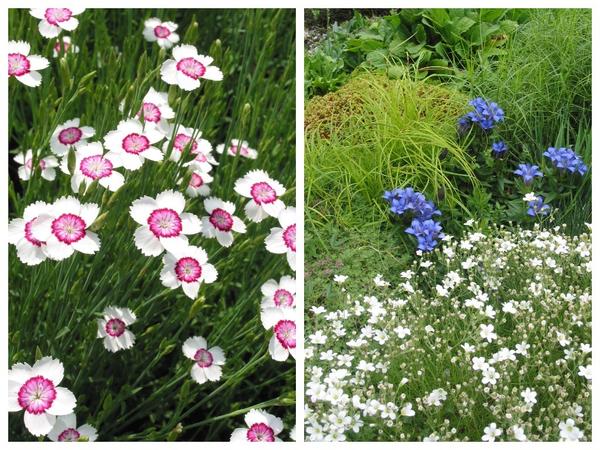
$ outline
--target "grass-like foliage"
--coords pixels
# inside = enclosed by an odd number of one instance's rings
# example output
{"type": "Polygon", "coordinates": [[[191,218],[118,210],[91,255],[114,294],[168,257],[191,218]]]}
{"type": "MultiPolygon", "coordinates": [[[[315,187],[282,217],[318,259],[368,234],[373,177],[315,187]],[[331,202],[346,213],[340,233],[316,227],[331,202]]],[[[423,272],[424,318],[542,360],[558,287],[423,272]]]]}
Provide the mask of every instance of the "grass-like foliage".
{"type": "Polygon", "coordinates": [[[455,118],[465,112],[467,97],[455,90],[406,78],[390,80],[383,76],[367,74],[353,80],[338,92],[314,101],[308,106],[305,153],[306,199],[309,212],[308,221],[317,225],[331,222],[350,227],[360,227],[370,223],[381,223],[389,215],[382,199],[383,191],[392,186],[412,186],[440,203],[440,207],[447,211],[465,209],[465,194],[479,184],[472,170],[472,158],[458,141],[455,118]],[[334,99],[338,97],[346,98],[352,93],[351,101],[356,106],[349,111],[342,111],[334,99]],[[328,105],[332,105],[329,115],[315,117],[314,109],[324,110],[328,105]]]}
{"type": "Polygon", "coordinates": [[[307,303],[306,338],[306,401],[309,408],[306,418],[306,436],[311,440],[381,440],[385,441],[458,440],[481,441],[506,440],[557,441],[555,440],[591,440],[591,238],[588,232],[577,236],[564,235],[560,227],[546,231],[537,225],[530,230],[519,228],[497,229],[485,234],[469,227],[462,237],[448,242],[386,281],[375,270],[335,267],[327,273],[330,282],[320,295],[311,297],[307,303]]]}
{"type": "MultiPolygon", "coordinates": [[[[9,78],[10,218],[21,218],[26,207],[36,201],[51,203],[66,195],[100,206],[99,216],[91,228],[100,238],[100,249],[93,255],[78,252],[63,261],[48,259],[31,267],[20,261],[13,245],[9,254],[9,367],[19,362],[32,364],[45,355],[60,360],[64,367],[63,385],[75,395],[78,424],[89,423],[97,429],[100,440],[229,440],[233,430],[243,425],[245,412],[262,408],[283,419],[286,429],[279,437],[287,440],[294,422],[295,360],[274,361],[269,353],[269,341],[274,333],[261,324],[261,287],[267,280],[293,274],[283,255],[271,253],[264,244],[272,229],[280,226],[277,218],[267,217],[259,223],[249,220],[243,210],[248,200],[234,190],[235,182],[251,170],[265,170],[287,189],[281,200],[288,206],[295,205],[295,16],[292,10],[116,10],[90,9],[78,15],[79,25],[69,34],[74,47],[53,57],[55,40],[40,36],[37,20],[26,10],[9,10],[9,39],[29,42],[32,53],[49,59],[50,66],[42,71],[41,85],[34,88],[9,78]],[[236,215],[246,223],[246,233],[236,233],[233,245],[226,247],[200,233],[188,236],[190,245],[203,247],[219,275],[214,283],[203,283],[191,300],[183,290],[164,287],[163,256],[145,257],[133,241],[138,224],[129,213],[133,202],[144,196],[154,197],[165,190],[181,191],[186,197],[185,212],[207,217],[203,196],[188,197],[192,174],[188,163],[197,155],[189,142],[205,145],[197,131],[214,147],[225,142],[225,152],[211,154],[219,162],[211,170],[210,195],[236,204],[236,215]],[[146,160],[139,170],[116,169],[124,175],[124,185],[112,193],[96,181],[73,192],[70,177],[57,167],[54,181],[43,179],[37,162],[51,154],[51,136],[57,126],[75,117],[96,131],[88,142],[100,142],[126,118],[144,121],[152,111],[144,109],[144,117],[135,117],[149,88],[168,93],[168,102],[175,115],[169,121],[174,127],[155,146],[165,154],[161,161],[146,160]],[[162,81],[161,68],[167,59],[176,59],[175,51],[144,40],[144,21],[152,16],[178,24],[179,43],[195,46],[200,55],[210,55],[224,76],[222,82],[200,78],[200,88],[188,91],[162,81]],[[226,357],[220,380],[198,384],[189,374],[194,363],[182,351],[182,344],[191,336],[204,336],[210,346],[222,347],[226,357]],[[97,321],[108,306],[129,308],[138,318],[128,329],[136,335],[133,347],[113,353],[104,348],[97,321]],[[13,156],[32,148],[33,170],[27,181],[19,178],[13,156]],[[181,146],[178,162],[168,157],[177,151],[174,137],[180,127],[195,130],[181,146]],[[227,151],[231,139],[246,140],[258,153],[256,159],[247,158],[240,143],[234,153],[227,151]]],[[[9,436],[10,440],[33,440],[20,413],[10,413],[9,436]]],[[[72,148],[64,157],[64,167],[73,173],[79,163],[72,148]]]]}

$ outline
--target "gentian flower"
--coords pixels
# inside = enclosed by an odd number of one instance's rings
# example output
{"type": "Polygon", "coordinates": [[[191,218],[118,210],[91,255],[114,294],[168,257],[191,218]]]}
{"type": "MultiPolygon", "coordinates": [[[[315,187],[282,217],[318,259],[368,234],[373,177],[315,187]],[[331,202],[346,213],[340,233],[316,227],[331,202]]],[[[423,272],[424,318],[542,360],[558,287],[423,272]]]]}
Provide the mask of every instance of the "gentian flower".
{"type": "Polygon", "coordinates": [[[44,9],[34,8],[30,9],[30,14],[37,19],[41,19],[38,26],[41,35],[47,38],[52,38],[57,37],[62,30],[73,31],[77,28],[79,21],[74,16],[81,14],[86,9],[77,7],[75,8],[48,8],[44,9]]]}
{"type": "Polygon", "coordinates": [[[49,67],[49,61],[44,57],[37,55],[30,55],[30,45],[23,41],[9,41],[7,46],[8,52],[8,77],[13,77],[22,83],[30,87],[36,87],[40,85],[42,77],[38,71],[49,67]]]}
{"type": "MultiPolygon", "coordinates": [[[[238,139],[231,139],[230,145],[227,149],[227,155],[234,156],[239,153],[243,157],[251,159],[256,159],[258,154],[257,150],[250,148],[247,141],[242,141],[238,139]]],[[[216,151],[222,155],[225,150],[225,144],[220,144],[216,147],[216,151]]]]}
{"type": "Polygon", "coordinates": [[[52,152],[58,156],[62,156],[66,155],[70,148],[76,148],[87,143],[87,139],[94,136],[95,132],[94,128],[87,126],[80,127],[80,118],[75,118],[60,125],[55,129],[50,139],[50,145],[52,152]]]}
{"type": "Polygon", "coordinates": [[[186,190],[187,195],[193,198],[200,196],[207,197],[210,193],[211,190],[209,184],[213,181],[213,177],[208,173],[203,172],[195,169],[192,173],[188,186],[186,190]]]}
{"type": "Polygon", "coordinates": [[[202,248],[193,246],[185,246],[180,248],[176,248],[166,254],[163,258],[163,268],[160,274],[160,278],[163,285],[172,289],[180,287],[189,298],[193,300],[196,298],[201,284],[214,282],[217,278],[218,274],[214,266],[208,263],[208,259],[206,251],[202,248]]]}
{"type": "Polygon", "coordinates": [[[225,201],[215,197],[204,199],[204,205],[206,212],[210,215],[202,217],[202,234],[208,238],[216,238],[220,245],[224,247],[230,247],[233,243],[233,232],[242,233],[246,233],[246,227],[243,221],[238,217],[233,215],[235,212],[235,204],[225,201]]]}
{"type": "Polygon", "coordinates": [[[231,435],[230,441],[235,442],[281,442],[281,439],[276,436],[283,430],[283,423],[281,419],[269,414],[262,410],[258,410],[252,409],[246,414],[244,418],[247,428],[236,428],[231,435]]]}
{"type": "Polygon", "coordinates": [[[104,347],[109,351],[113,353],[122,350],[131,348],[135,342],[135,335],[127,328],[137,320],[136,316],[129,308],[108,306],[103,310],[103,318],[97,320],[98,324],[98,329],[97,338],[103,338],[104,347]]]}
{"type": "Polygon", "coordinates": [[[254,170],[249,172],[243,177],[235,181],[234,189],[236,193],[244,197],[252,199],[245,205],[245,212],[247,217],[253,222],[260,222],[267,217],[270,216],[277,218],[281,212],[285,207],[284,203],[278,198],[286,192],[284,187],[277,181],[271,178],[265,171],[259,170],[254,170]]]}
{"type": "Polygon", "coordinates": [[[41,200],[27,206],[24,211],[23,218],[16,218],[10,221],[8,225],[8,242],[16,246],[17,252],[17,256],[22,263],[29,265],[36,265],[44,261],[47,257],[45,250],[46,243],[41,240],[33,234],[32,225],[37,219],[39,215],[43,214],[51,206],[41,200]]]}
{"type": "Polygon", "coordinates": [[[80,49],[77,45],[72,44],[71,38],[68,36],[63,36],[62,38],[58,38],[55,43],[53,49],[53,57],[56,58],[62,54],[66,54],[70,52],[73,53],[79,53],[80,49]]]}
{"type": "Polygon", "coordinates": [[[182,350],[185,356],[195,362],[191,369],[191,378],[199,384],[203,384],[208,381],[218,381],[222,375],[222,367],[225,363],[226,359],[223,350],[219,347],[214,347],[208,348],[207,342],[205,338],[198,336],[187,338],[182,347],[182,350]]]}
{"type": "Polygon", "coordinates": [[[171,85],[177,85],[182,89],[186,91],[191,91],[200,87],[200,78],[217,81],[221,81],[223,77],[221,70],[215,66],[211,65],[213,61],[212,57],[198,54],[197,49],[191,45],[180,45],[173,48],[172,52],[174,59],[169,59],[164,62],[161,68],[161,76],[162,80],[171,85]]]}
{"type": "Polygon", "coordinates": [[[25,363],[15,363],[8,372],[8,409],[10,413],[24,410],[24,423],[29,432],[35,436],[42,436],[48,434],[55,425],[56,417],[71,414],[76,406],[76,399],[72,392],[66,388],[58,386],[64,378],[64,367],[60,361],[51,357],[44,357],[31,366],[25,363]]]}
{"type": "Polygon", "coordinates": [[[86,254],[95,254],[100,248],[100,241],[96,233],[89,231],[89,227],[93,224],[99,213],[100,209],[98,205],[93,203],[82,204],[75,197],[68,196],[59,198],[51,207],[41,206],[38,211],[31,213],[38,216],[31,224],[31,234],[37,239],[45,244],[43,248],[48,257],[55,260],[62,260],[68,258],[76,251],[86,254]]]}
{"type": "Polygon", "coordinates": [[[391,191],[385,191],[383,198],[391,204],[390,211],[399,215],[406,213],[412,213],[416,217],[423,219],[429,219],[436,215],[441,215],[441,212],[436,208],[434,202],[428,201],[422,193],[414,191],[411,187],[403,189],[395,189],[391,191]]]}
{"type": "Polygon", "coordinates": [[[533,181],[535,177],[543,177],[543,173],[539,169],[538,165],[528,164],[519,164],[518,169],[514,171],[514,174],[518,175],[522,177],[525,184],[528,185],[533,181]]]}
{"type": "Polygon", "coordinates": [[[544,216],[548,214],[550,210],[550,206],[544,203],[544,200],[542,196],[538,196],[535,200],[528,202],[528,206],[527,215],[534,217],[540,215],[544,216]]]}
{"type": "Polygon", "coordinates": [[[492,153],[496,156],[498,157],[503,155],[508,151],[508,147],[505,143],[504,141],[497,141],[492,143],[492,153]]]}
{"type": "Polygon", "coordinates": [[[288,263],[291,269],[295,271],[296,267],[296,207],[288,207],[279,214],[278,219],[281,227],[273,227],[265,240],[266,249],[270,252],[276,254],[286,253],[288,263]]]}
{"type": "Polygon", "coordinates": [[[144,23],[145,27],[143,33],[144,38],[149,42],[156,42],[162,48],[169,49],[175,44],[179,42],[180,38],[176,32],[178,25],[171,21],[163,22],[157,18],[149,18],[144,23]]]}
{"type": "Polygon", "coordinates": [[[265,329],[274,331],[269,344],[269,352],[272,358],[277,361],[286,361],[290,355],[294,358],[296,357],[296,309],[285,307],[276,307],[272,308],[263,308],[261,311],[261,320],[265,329]]]}
{"type": "Polygon", "coordinates": [[[437,222],[431,219],[423,220],[416,218],[411,221],[411,226],[404,231],[416,237],[418,242],[418,249],[427,252],[433,250],[438,243],[438,239],[442,239],[444,236],[441,225],[437,222]]]}
{"type": "Polygon", "coordinates": [[[106,156],[112,161],[117,162],[126,169],[132,171],[140,169],[146,159],[153,161],[162,161],[163,157],[161,150],[153,145],[164,138],[163,134],[156,129],[151,127],[144,128],[140,122],[134,119],[122,120],[118,125],[116,130],[110,131],[104,138],[104,145],[109,151],[106,156]]]}
{"type": "MultiPolygon", "coordinates": [[[[504,111],[494,102],[489,102],[479,97],[469,102],[469,103],[475,110],[467,113],[466,118],[472,122],[478,124],[480,128],[486,131],[491,130],[495,124],[504,120],[504,111]]],[[[462,126],[466,126],[464,120],[462,126]]]]}
{"type": "MultiPolygon", "coordinates": [[[[33,173],[33,153],[31,149],[28,149],[25,153],[21,152],[12,159],[20,165],[17,171],[19,178],[26,181],[30,179],[33,173]]],[[[56,173],[55,169],[58,165],[58,161],[54,156],[50,155],[39,159],[37,163],[40,170],[42,178],[51,181],[55,179],[56,173]]]]}
{"type": "Polygon", "coordinates": [[[53,428],[48,434],[48,439],[55,442],[72,442],[83,441],[92,442],[97,440],[97,432],[95,428],[87,424],[77,427],[75,414],[73,413],[67,415],[58,417],[53,428]]]}
{"type": "Polygon", "coordinates": [[[261,290],[263,297],[261,304],[261,308],[280,307],[286,307],[288,308],[295,307],[296,282],[295,278],[285,275],[278,282],[274,279],[270,279],[261,286],[261,290]]]}
{"type": "MultiPolygon", "coordinates": [[[[75,165],[71,180],[71,186],[74,193],[78,193],[82,182],[86,185],[86,190],[95,180],[100,185],[113,192],[119,189],[124,183],[124,176],[113,169],[120,167],[120,161],[113,155],[104,155],[104,148],[100,142],[95,142],[78,147],[75,154],[75,165]]],[[[67,164],[67,159],[63,157],[63,172],[70,173],[67,164]]]]}
{"type": "MultiPolygon", "coordinates": [[[[213,166],[218,164],[212,155],[212,146],[208,140],[199,138],[203,134],[198,130],[184,127],[180,125],[177,129],[175,136],[172,140],[172,149],[169,159],[176,162],[180,160],[185,150],[189,155],[193,155],[194,159],[187,162],[184,166],[189,166],[193,169],[206,173],[211,171],[213,166]]],[[[167,140],[163,145],[163,150],[166,154],[173,135],[175,131],[175,127],[171,126],[167,134],[167,140]]]]}
{"type": "Polygon", "coordinates": [[[584,175],[587,171],[587,167],[580,156],[576,152],[571,149],[565,148],[559,148],[549,147],[545,153],[544,151],[544,156],[548,157],[556,168],[569,171],[571,173],[577,172],[581,175],[584,175]]]}
{"type": "Polygon", "coordinates": [[[165,249],[173,254],[187,247],[188,240],[186,235],[199,233],[201,229],[201,221],[196,215],[189,213],[183,213],[185,206],[185,199],[182,193],[171,190],[167,190],[157,195],[156,199],[146,196],[136,199],[130,208],[130,215],[140,226],[134,233],[135,246],[146,256],[159,256],[165,249]]]}

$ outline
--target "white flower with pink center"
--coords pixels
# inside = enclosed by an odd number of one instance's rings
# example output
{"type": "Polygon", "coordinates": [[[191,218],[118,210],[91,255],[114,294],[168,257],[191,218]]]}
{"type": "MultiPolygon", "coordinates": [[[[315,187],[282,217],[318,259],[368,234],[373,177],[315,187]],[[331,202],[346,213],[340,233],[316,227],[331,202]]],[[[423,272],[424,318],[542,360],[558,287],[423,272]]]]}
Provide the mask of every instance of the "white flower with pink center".
{"type": "Polygon", "coordinates": [[[185,151],[188,155],[187,160],[188,160],[184,166],[203,172],[211,172],[213,165],[219,165],[212,155],[212,146],[209,141],[199,138],[202,134],[199,130],[185,127],[171,125],[167,135],[167,140],[163,145],[163,152],[168,153],[168,147],[172,145],[172,149],[169,158],[173,161],[178,162],[185,151]],[[193,156],[193,159],[189,159],[193,156]]]}
{"type": "Polygon", "coordinates": [[[72,8],[48,8],[44,9],[34,8],[30,10],[30,14],[37,19],[41,19],[38,26],[41,35],[47,38],[52,38],[57,37],[62,30],[70,31],[74,31],[80,22],[74,17],[80,14],[86,9],[78,7],[72,8]]]}
{"type": "Polygon", "coordinates": [[[226,151],[227,155],[234,156],[238,154],[243,157],[251,159],[256,159],[258,154],[257,150],[250,148],[248,142],[237,139],[231,139],[230,145],[225,150],[225,144],[220,144],[216,147],[216,151],[220,154],[222,154],[226,151]]]}
{"type": "Polygon", "coordinates": [[[24,422],[29,432],[35,436],[47,435],[55,425],[56,417],[71,414],[76,406],[76,399],[71,391],[63,387],[58,386],[64,378],[64,367],[60,361],[51,357],[44,357],[36,362],[33,367],[25,363],[15,363],[8,372],[8,408],[9,412],[25,411],[24,416],[24,422]]]}
{"type": "Polygon", "coordinates": [[[269,352],[274,360],[279,361],[286,361],[290,355],[294,358],[296,357],[296,309],[287,307],[268,307],[261,310],[261,321],[266,330],[270,330],[274,333],[269,343],[269,352]]]}
{"type": "Polygon", "coordinates": [[[202,234],[208,238],[216,238],[220,245],[224,247],[230,247],[234,242],[233,232],[242,233],[246,233],[246,227],[244,223],[241,219],[234,215],[235,211],[235,204],[225,201],[215,197],[204,199],[204,205],[206,212],[210,215],[202,217],[202,234]]]}
{"type": "Polygon", "coordinates": [[[162,64],[161,71],[161,76],[162,80],[171,85],[177,85],[182,89],[186,91],[191,91],[200,87],[200,78],[216,81],[220,81],[224,78],[221,71],[218,67],[211,65],[213,61],[212,57],[198,54],[197,49],[191,45],[180,45],[173,48],[172,53],[174,59],[168,59],[162,64]]]}
{"type": "Polygon", "coordinates": [[[262,410],[251,409],[244,417],[247,428],[236,428],[231,435],[230,441],[235,442],[281,442],[281,439],[277,437],[282,431],[284,427],[281,419],[262,410]]]}
{"type": "Polygon", "coordinates": [[[92,127],[86,126],[80,126],[80,118],[75,118],[60,125],[55,129],[50,139],[50,145],[52,152],[58,156],[65,156],[71,148],[76,148],[87,143],[87,139],[95,135],[95,131],[92,127]]]}
{"type": "Polygon", "coordinates": [[[44,261],[47,257],[45,250],[46,243],[33,234],[32,227],[38,216],[44,213],[51,206],[41,200],[26,207],[24,211],[23,218],[16,218],[10,221],[8,225],[8,242],[16,246],[17,252],[17,256],[22,263],[29,265],[36,265],[44,261]]]}
{"type": "Polygon", "coordinates": [[[73,44],[69,36],[63,36],[62,38],[58,38],[55,43],[53,47],[53,57],[56,58],[64,54],[65,55],[68,53],[79,53],[80,50],[78,46],[73,44]]]}
{"type": "Polygon", "coordinates": [[[96,233],[88,230],[98,216],[100,209],[97,204],[89,203],[81,204],[75,197],[67,196],[59,199],[51,206],[42,210],[31,226],[32,235],[41,241],[45,243],[44,250],[48,257],[55,260],[62,260],[68,258],[76,251],[87,254],[95,254],[100,248],[100,241],[96,233]]]}
{"type": "MultiPolygon", "coordinates": [[[[105,155],[103,145],[98,142],[93,142],[79,147],[76,151],[74,172],[71,178],[71,185],[73,192],[78,193],[82,183],[86,184],[86,190],[95,180],[100,185],[113,192],[120,188],[124,183],[124,176],[113,169],[120,167],[120,161],[113,156],[105,155]]],[[[63,164],[67,164],[66,158],[63,158],[63,164]]],[[[68,173],[68,167],[62,169],[68,173]]]]}
{"type": "Polygon", "coordinates": [[[132,119],[128,119],[120,122],[116,130],[111,131],[104,137],[104,145],[110,152],[106,155],[113,161],[119,161],[124,168],[131,171],[140,169],[146,159],[153,161],[162,161],[163,155],[160,149],[153,145],[164,138],[163,134],[157,129],[152,127],[144,127],[138,120],[132,119]]]}
{"type": "Polygon", "coordinates": [[[22,83],[30,87],[36,87],[40,85],[42,79],[41,75],[38,71],[47,68],[50,62],[44,57],[37,55],[30,55],[30,44],[23,41],[9,41],[7,46],[8,52],[8,77],[13,77],[22,83]]]}
{"type": "Polygon", "coordinates": [[[97,430],[92,426],[87,424],[77,427],[76,417],[74,413],[57,417],[54,427],[52,429],[48,434],[48,439],[55,442],[72,442],[83,441],[92,442],[97,440],[97,430]]]}
{"type": "Polygon", "coordinates": [[[235,192],[242,196],[250,199],[245,208],[246,216],[253,222],[260,222],[269,216],[277,218],[281,212],[285,208],[285,204],[278,198],[286,192],[284,187],[277,181],[269,177],[266,171],[258,170],[254,170],[249,172],[243,177],[236,181],[234,187],[235,192]]]}
{"type": "Polygon", "coordinates": [[[199,247],[191,246],[185,246],[168,252],[163,258],[163,269],[161,270],[160,277],[163,285],[172,289],[176,289],[180,287],[189,298],[193,300],[197,297],[199,289],[202,283],[213,283],[217,278],[218,274],[214,266],[208,262],[207,254],[205,250],[199,247]]]}
{"type": "Polygon", "coordinates": [[[97,320],[98,328],[97,337],[102,338],[104,347],[109,351],[113,353],[122,350],[129,349],[135,344],[135,335],[127,328],[136,321],[136,315],[130,309],[123,307],[119,307],[107,306],[103,312],[103,318],[97,320]]]}
{"type": "Polygon", "coordinates": [[[263,297],[261,304],[261,308],[288,308],[295,307],[296,282],[295,278],[285,275],[278,282],[274,279],[270,279],[261,286],[261,290],[263,297]]]}
{"type": "Polygon", "coordinates": [[[186,191],[187,195],[193,198],[198,196],[207,197],[210,193],[210,188],[209,184],[213,181],[213,177],[209,174],[201,171],[196,170],[192,172],[186,191]]]}
{"type": "Polygon", "coordinates": [[[292,270],[296,271],[296,222],[297,220],[295,207],[286,207],[280,214],[278,218],[281,227],[272,227],[269,235],[265,240],[266,249],[270,252],[276,254],[286,254],[288,263],[292,270]]]}
{"type": "MultiPolygon", "coordinates": [[[[26,152],[22,152],[18,154],[12,159],[20,165],[17,171],[19,178],[23,180],[29,180],[34,172],[33,165],[34,164],[33,157],[33,152],[29,148],[26,152]]],[[[39,159],[36,164],[41,174],[42,178],[51,181],[55,179],[56,173],[55,169],[58,165],[58,161],[54,156],[50,155],[39,159]]]]}
{"type": "Polygon", "coordinates": [[[188,240],[186,235],[198,234],[201,230],[201,221],[196,215],[189,213],[184,213],[185,201],[183,194],[170,190],[159,193],[156,199],[146,196],[134,201],[130,209],[130,215],[141,226],[135,231],[134,238],[136,247],[146,256],[159,256],[165,249],[172,253],[176,253],[180,250],[187,247],[188,240]]]}
{"type": "Polygon", "coordinates": [[[208,348],[207,342],[205,338],[197,336],[188,338],[184,343],[182,347],[183,352],[186,357],[194,361],[191,371],[191,378],[199,384],[203,384],[208,381],[218,381],[222,375],[222,367],[225,363],[226,359],[223,350],[218,346],[208,348]]]}
{"type": "Polygon", "coordinates": [[[144,121],[144,127],[152,127],[158,130],[164,135],[168,135],[169,131],[169,120],[175,118],[175,113],[169,104],[167,92],[159,92],[151,87],[143,99],[139,110],[136,114],[136,118],[144,121]]]}
{"type": "Polygon", "coordinates": [[[162,48],[169,49],[175,44],[179,42],[180,38],[176,32],[178,25],[171,21],[163,22],[157,18],[150,18],[145,21],[143,35],[147,42],[156,42],[162,48]]]}

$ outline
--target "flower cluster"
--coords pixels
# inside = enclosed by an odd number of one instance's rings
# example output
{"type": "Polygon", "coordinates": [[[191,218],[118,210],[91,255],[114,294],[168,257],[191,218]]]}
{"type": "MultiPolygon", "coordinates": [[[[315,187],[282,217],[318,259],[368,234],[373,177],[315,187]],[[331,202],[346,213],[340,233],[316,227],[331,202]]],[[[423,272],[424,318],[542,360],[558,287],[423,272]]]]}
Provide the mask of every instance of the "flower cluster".
{"type": "MultiPolygon", "coordinates": [[[[103,136],[96,136],[96,130],[75,117],[57,126],[48,136],[51,155],[43,156],[42,150],[21,152],[13,158],[19,164],[18,175],[24,182],[38,176],[50,181],[56,179],[56,167],[69,178],[74,195],[88,195],[99,186],[116,194],[102,196],[102,203],[83,203],[75,196],[64,196],[51,203],[36,201],[25,208],[22,218],[13,219],[9,225],[9,242],[16,246],[18,258],[26,265],[37,265],[48,259],[62,261],[77,252],[92,255],[100,251],[100,239],[95,231],[101,230],[108,214],[112,217],[110,205],[122,189],[146,164],[177,164],[177,172],[171,187],[153,197],[144,195],[131,203],[128,216],[138,225],[130,239],[143,256],[162,258],[161,283],[170,290],[181,289],[186,296],[195,301],[202,285],[215,282],[218,274],[205,249],[191,242],[190,237],[215,240],[224,248],[232,247],[236,234],[247,233],[246,223],[236,215],[236,203],[210,195],[211,170],[219,164],[213,155],[213,148],[198,129],[183,126],[170,105],[168,94],[151,87],[140,103],[132,107],[122,102],[119,108],[123,118],[114,128],[103,136]],[[190,197],[203,196],[204,216],[188,211],[184,194],[174,189],[185,179],[190,179],[185,191],[190,197]]],[[[44,358],[31,367],[26,364],[15,364],[9,373],[9,411],[25,410],[25,425],[34,436],[46,435],[53,441],[96,440],[96,430],[88,425],[76,427],[75,398],[71,392],[58,386],[63,377],[63,364],[51,358],[44,358]]],[[[292,271],[296,268],[296,208],[283,203],[280,197],[286,192],[285,187],[263,170],[251,170],[234,182],[234,191],[247,201],[244,210],[247,219],[254,224],[273,217],[280,223],[258,239],[269,253],[285,255],[292,271]]],[[[263,300],[259,310],[263,325],[271,332],[269,351],[274,360],[283,361],[296,354],[296,331],[295,278],[285,275],[279,281],[269,280],[262,286],[263,300]]],[[[184,44],[172,48],[172,58],[162,64],[160,74],[163,81],[187,91],[198,89],[201,79],[220,81],[223,75],[210,56],[200,55],[194,46],[184,44]]],[[[134,311],[124,306],[107,306],[97,314],[97,337],[110,354],[132,349],[137,340],[133,330],[139,320],[134,311]]],[[[182,353],[193,362],[189,375],[198,384],[220,381],[226,360],[224,350],[217,346],[210,347],[203,336],[191,336],[182,343],[182,353]]],[[[10,41],[9,46],[9,75],[33,88],[41,83],[39,71],[50,64],[45,58],[30,54],[29,43],[10,41]]],[[[30,11],[32,15],[40,19],[40,31],[44,37],[57,37],[61,30],[74,30],[79,22],[74,17],[84,9],[50,8],[30,11]]],[[[245,417],[248,428],[243,435],[250,441],[274,441],[283,428],[281,420],[262,411],[252,411],[245,417]]],[[[153,18],[145,21],[144,38],[167,50],[179,41],[176,24],[153,18]]],[[[259,153],[245,141],[233,139],[226,150],[224,143],[217,147],[217,153],[256,159],[259,153]]],[[[64,35],[55,51],[55,57],[66,52],[72,41],[64,35]]]]}
{"type": "Polygon", "coordinates": [[[326,304],[310,307],[306,322],[306,436],[312,441],[371,440],[435,441],[439,440],[530,441],[591,440],[591,236],[587,233],[576,236],[565,235],[562,229],[543,230],[536,224],[532,230],[500,228],[484,234],[473,227],[460,239],[447,240],[439,251],[415,261],[392,282],[365,283],[368,278],[356,280],[352,288],[351,279],[338,277],[326,304]]]}
{"type": "Polygon", "coordinates": [[[64,377],[64,366],[59,360],[48,357],[43,357],[32,366],[26,363],[20,363],[14,364],[8,373],[8,412],[24,411],[24,423],[29,432],[35,436],[48,435],[52,441],[93,441],[97,438],[96,430],[90,425],[86,425],[76,428],[75,416],[73,412],[77,404],[76,398],[69,389],[59,386],[64,377]]]}
{"type": "Polygon", "coordinates": [[[504,120],[504,111],[494,102],[490,102],[480,97],[470,100],[469,105],[473,106],[473,111],[468,112],[467,114],[459,119],[459,126],[461,130],[466,130],[476,123],[483,131],[489,131],[493,129],[496,124],[504,120]]]}
{"type": "Polygon", "coordinates": [[[383,198],[390,204],[390,211],[395,214],[400,215],[406,215],[412,218],[411,225],[404,231],[416,237],[418,249],[427,252],[433,250],[438,243],[438,239],[442,239],[444,236],[441,224],[432,218],[441,214],[432,201],[427,200],[423,194],[415,191],[410,187],[406,188],[398,188],[384,192],[383,198]]]}
{"type": "Polygon", "coordinates": [[[556,168],[571,173],[577,172],[581,175],[584,175],[588,169],[582,158],[574,150],[566,148],[558,148],[550,147],[542,154],[549,159],[556,168]]]}

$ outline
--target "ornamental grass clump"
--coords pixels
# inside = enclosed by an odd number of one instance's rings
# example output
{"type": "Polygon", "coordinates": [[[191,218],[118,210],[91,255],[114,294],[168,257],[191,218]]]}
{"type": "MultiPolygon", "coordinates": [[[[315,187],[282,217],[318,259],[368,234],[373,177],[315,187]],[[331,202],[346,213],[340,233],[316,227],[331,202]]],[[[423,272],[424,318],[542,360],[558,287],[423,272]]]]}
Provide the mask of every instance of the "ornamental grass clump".
{"type": "Polygon", "coordinates": [[[385,281],[378,274],[369,285],[367,276],[336,276],[327,305],[313,306],[306,314],[306,438],[312,441],[368,440],[409,441],[591,441],[591,309],[591,234],[565,235],[563,226],[545,230],[537,224],[530,229],[501,227],[482,232],[470,221],[463,236],[455,240],[448,235],[440,247],[416,260],[394,280],[385,281]]]}

